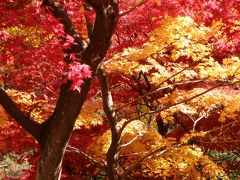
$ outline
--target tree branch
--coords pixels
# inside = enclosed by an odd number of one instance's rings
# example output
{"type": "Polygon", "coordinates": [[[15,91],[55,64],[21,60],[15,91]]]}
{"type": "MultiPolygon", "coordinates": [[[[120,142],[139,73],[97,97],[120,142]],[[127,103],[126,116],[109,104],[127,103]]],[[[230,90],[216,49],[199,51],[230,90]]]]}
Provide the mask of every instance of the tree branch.
{"type": "Polygon", "coordinates": [[[144,135],[144,132],[145,134],[150,127],[151,127],[153,122],[154,122],[154,118],[150,116],[148,121],[149,123],[149,125],[147,126],[133,138],[131,140],[124,144],[121,144],[120,148],[126,147],[127,146],[131,144],[136,140],[142,136],[144,135]]]}
{"type": "MultiPolygon", "coordinates": [[[[91,85],[92,80],[96,73],[97,69],[99,65],[102,61],[111,43],[111,38],[113,33],[116,26],[118,14],[118,0],[90,0],[89,2],[92,4],[99,4],[99,6],[95,8],[96,14],[96,18],[93,32],[90,38],[90,43],[86,49],[77,42],[79,47],[77,52],[81,54],[82,63],[88,64],[91,68],[92,74],[92,78],[86,79],[83,84],[80,92],[76,90],[71,90],[71,86],[72,82],[68,80],[64,83],[61,88],[59,97],[56,106],[52,115],[44,124],[44,128],[42,132],[41,140],[40,144],[42,152],[41,153],[41,158],[38,169],[37,178],[46,179],[45,177],[52,176],[48,174],[50,168],[55,167],[61,167],[62,159],[64,153],[67,146],[68,141],[72,133],[77,117],[79,114],[91,85]]],[[[75,51],[75,47],[71,46],[69,52],[75,51]]],[[[48,0],[43,1],[51,4],[52,1],[48,0]]],[[[60,12],[60,16],[64,14],[65,10],[60,12]]],[[[68,27],[64,29],[68,34],[68,27]]],[[[66,21],[62,21],[63,24],[66,21]]]]}
{"type": "Polygon", "coordinates": [[[111,43],[112,34],[114,33],[115,27],[117,23],[118,13],[119,15],[118,4],[118,0],[86,0],[87,3],[95,9],[96,13],[96,17],[94,27],[90,37],[89,36],[90,41],[88,46],[84,52],[83,51],[81,59],[82,57],[83,62],[90,65],[93,71],[94,72],[95,72],[106,53],[111,43]]]}
{"type": "Polygon", "coordinates": [[[120,141],[121,137],[119,133],[119,128],[117,124],[117,121],[115,117],[115,112],[111,109],[113,109],[113,103],[111,93],[108,89],[108,86],[106,77],[101,69],[99,69],[98,75],[101,87],[103,104],[103,108],[108,120],[109,126],[110,124],[111,136],[111,142],[110,146],[106,155],[107,157],[107,168],[106,168],[109,179],[114,179],[114,178],[116,174],[117,159],[118,157],[117,155],[119,148],[120,141]]]}
{"type": "MultiPolygon", "coordinates": [[[[131,104],[135,103],[139,100],[147,96],[157,92],[160,90],[164,89],[162,87],[161,89],[161,85],[168,81],[172,78],[180,74],[184,71],[190,67],[188,66],[184,68],[176,73],[169,77],[154,88],[151,90],[147,92],[141,96],[134,100],[129,102],[130,103],[127,103],[120,107],[114,110],[117,111],[115,112],[119,111],[124,108],[130,105],[131,104]]],[[[165,90],[165,87],[164,88],[165,90]]]]}
{"type": "MultiPolygon", "coordinates": [[[[144,156],[138,160],[132,165],[127,168],[122,176],[125,178],[129,173],[137,167],[145,160],[146,160],[146,159],[151,157],[157,153],[159,154],[157,155],[160,155],[166,152],[168,147],[166,146],[162,147],[161,147],[153,151],[148,153],[144,156]]],[[[175,143],[177,144],[173,144],[170,148],[171,149],[174,147],[178,147],[182,145],[182,142],[181,144],[175,143]]]]}
{"type": "Polygon", "coordinates": [[[39,140],[40,136],[40,133],[42,129],[42,125],[36,122],[31,119],[20,110],[15,103],[8,95],[5,91],[4,89],[0,88],[0,103],[6,112],[15,120],[30,134],[37,140],[39,140]]]}
{"type": "Polygon", "coordinates": [[[96,160],[92,157],[76,148],[69,145],[66,147],[69,148],[65,151],[70,152],[74,152],[79,154],[89,160],[93,163],[97,165],[97,166],[101,168],[105,168],[106,166],[106,162],[100,162],[96,160]]]}
{"type": "Polygon", "coordinates": [[[127,14],[132,12],[133,11],[138,7],[139,7],[145,3],[144,0],[143,0],[139,2],[134,6],[125,11],[120,12],[119,14],[120,18],[122,16],[128,15],[127,14]]]}
{"type": "Polygon", "coordinates": [[[120,130],[120,134],[122,132],[127,125],[131,122],[139,119],[144,116],[153,114],[158,113],[171,107],[176,106],[180,104],[185,103],[194,99],[205,94],[210,91],[218,87],[223,86],[228,86],[236,84],[240,82],[240,81],[237,81],[232,83],[226,82],[222,82],[206,90],[201,93],[198,94],[191,97],[178,102],[170,104],[171,105],[164,106],[156,110],[145,113],[144,113],[125,122],[122,126],[120,130]]]}
{"type": "MultiPolygon", "coordinates": [[[[64,51],[69,54],[73,52],[77,52],[79,53],[83,51],[86,48],[87,44],[76,32],[73,25],[72,21],[69,16],[63,4],[58,3],[51,0],[43,0],[42,5],[42,7],[44,7],[49,11],[50,11],[55,18],[60,20],[60,23],[63,25],[65,34],[73,37],[76,44],[77,45],[72,45],[72,47],[64,51]]],[[[60,38],[64,40],[63,37],[60,37],[60,38]]]]}

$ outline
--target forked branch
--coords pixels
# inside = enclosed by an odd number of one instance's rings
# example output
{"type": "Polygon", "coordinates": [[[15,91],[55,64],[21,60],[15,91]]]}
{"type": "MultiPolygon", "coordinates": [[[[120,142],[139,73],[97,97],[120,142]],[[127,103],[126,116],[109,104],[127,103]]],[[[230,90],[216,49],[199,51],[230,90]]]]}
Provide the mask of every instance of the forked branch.
{"type": "Polygon", "coordinates": [[[110,146],[106,155],[107,157],[107,165],[106,169],[109,179],[115,179],[116,173],[117,175],[116,171],[118,155],[119,145],[121,137],[119,133],[119,129],[117,123],[117,121],[115,117],[115,113],[113,110],[113,102],[112,98],[111,93],[108,88],[107,79],[105,75],[101,69],[100,69],[98,73],[99,80],[100,82],[102,95],[103,107],[105,113],[107,117],[111,132],[111,142],[110,146]]]}
{"type": "Polygon", "coordinates": [[[87,43],[77,34],[74,28],[72,21],[67,12],[65,8],[65,5],[51,0],[43,0],[42,5],[42,7],[46,8],[49,12],[50,11],[53,16],[57,19],[59,19],[60,23],[63,25],[64,29],[65,37],[59,37],[60,38],[64,40],[64,38],[66,38],[66,35],[69,35],[73,37],[76,45],[72,45],[72,47],[71,48],[66,50],[66,53],[78,52],[78,53],[83,51],[86,47],[87,43]]]}
{"type": "Polygon", "coordinates": [[[144,156],[138,160],[126,169],[123,175],[122,176],[123,178],[127,178],[125,177],[130,174],[132,170],[136,169],[142,162],[149,158],[150,158],[155,155],[159,155],[158,156],[163,154],[169,150],[175,148],[175,147],[179,147],[183,144],[182,143],[178,144],[180,143],[176,143],[171,146],[172,147],[165,146],[158,148],[155,150],[148,153],[144,156]]]}
{"type": "Polygon", "coordinates": [[[69,148],[65,151],[70,152],[74,152],[81,155],[82,156],[90,161],[94,164],[101,168],[105,168],[106,166],[106,162],[100,162],[94,159],[94,158],[87,154],[82,151],[81,151],[78,149],[69,145],[66,147],[69,148]]]}
{"type": "Polygon", "coordinates": [[[40,136],[40,133],[42,129],[42,125],[36,122],[31,119],[20,110],[15,103],[9,96],[5,91],[4,89],[0,88],[0,103],[6,112],[14,119],[30,134],[37,140],[39,140],[40,136]]]}
{"type": "Polygon", "coordinates": [[[136,117],[133,118],[127,121],[123,124],[121,129],[120,132],[121,133],[127,125],[131,122],[139,119],[144,116],[158,113],[171,107],[176,106],[180,104],[185,103],[194,99],[205,94],[210,91],[217,88],[217,87],[224,86],[228,86],[236,84],[240,82],[240,81],[235,81],[237,82],[223,82],[219,83],[216,85],[200,93],[190,97],[181,101],[164,106],[156,110],[141,114],[136,117]]]}

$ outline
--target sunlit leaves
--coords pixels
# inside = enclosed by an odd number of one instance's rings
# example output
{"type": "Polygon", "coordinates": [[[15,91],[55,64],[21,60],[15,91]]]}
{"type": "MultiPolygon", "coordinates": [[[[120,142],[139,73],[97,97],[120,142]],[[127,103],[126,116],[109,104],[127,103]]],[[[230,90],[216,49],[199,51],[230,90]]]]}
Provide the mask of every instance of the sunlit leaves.
{"type": "Polygon", "coordinates": [[[198,177],[206,178],[210,177],[214,178],[218,176],[225,176],[223,170],[213,163],[208,157],[204,155],[200,148],[193,146],[184,146],[168,151],[161,156],[157,156],[151,159],[146,161],[139,170],[139,176],[142,170],[146,177],[153,176],[151,177],[166,178],[190,178],[190,179],[198,177]]]}
{"type": "Polygon", "coordinates": [[[105,63],[106,71],[112,71],[116,69],[118,71],[122,70],[121,72],[126,74],[140,71],[147,72],[152,68],[154,68],[154,64],[143,64],[141,60],[146,60],[147,63],[147,58],[157,55],[161,57],[161,61],[167,62],[166,58],[167,54],[170,53],[170,61],[176,61],[181,57],[185,57],[190,58],[194,61],[202,60],[203,59],[210,55],[211,49],[207,41],[210,37],[211,33],[210,29],[201,25],[197,25],[190,17],[185,17],[173,18],[167,17],[169,18],[164,19],[160,27],[155,30],[149,34],[150,38],[150,41],[144,44],[142,48],[129,48],[124,50],[123,52],[113,56],[113,58],[105,63]],[[173,49],[168,52],[169,48],[173,49]]]}
{"type": "Polygon", "coordinates": [[[25,44],[36,48],[44,41],[42,40],[40,35],[41,31],[39,28],[33,27],[28,27],[14,26],[6,29],[5,31],[9,33],[9,35],[13,36],[17,36],[25,38],[23,40],[25,44]]]}
{"type": "Polygon", "coordinates": [[[26,93],[14,90],[8,90],[8,93],[13,99],[21,110],[25,113],[31,118],[36,121],[41,123],[45,121],[53,110],[53,105],[48,103],[47,101],[41,100],[36,99],[36,95],[35,97],[34,93],[26,93]]]}
{"type": "MultiPolygon", "coordinates": [[[[128,165],[132,164],[133,157],[136,161],[137,158],[142,156],[150,151],[163,146],[166,145],[171,145],[171,143],[174,143],[174,140],[170,138],[168,141],[168,139],[164,139],[156,132],[154,128],[151,128],[144,130],[145,124],[140,122],[134,121],[127,126],[123,132],[122,144],[128,144],[128,145],[120,150],[120,157],[122,156],[126,158],[128,158],[128,154],[130,154],[129,159],[126,163],[128,165]],[[134,156],[131,156],[136,153],[138,155],[134,156]],[[136,139],[135,138],[136,136],[140,136],[136,139]]],[[[104,155],[105,156],[110,145],[111,139],[111,135],[110,130],[106,131],[102,136],[96,138],[96,142],[92,144],[88,147],[89,151],[97,158],[101,158],[105,159],[104,155]]],[[[120,127],[122,123],[119,123],[120,127]]]]}
{"type": "Polygon", "coordinates": [[[7,114],[1,106],[0,107],[0,129],[2,126],[3,128],[5,124],[6,125],[7,122],[9,117],[8,116],[7,114]]]}
{"type": "Polygon", "coordinates": [[[103,124],[104,120],[105,119],[101,116],[103,115],[102,104],[101,102],[94,102],[90,100],[89,101],[85,103],[82,109],[80,114],[79,115],[75,124],[75,128],[80,129],[81,127],[90,128],[94,126],[101,125],[103,124]]]}
{"type": "MultiPolygon", "coordinates": [[[[205,178],[210,177],[214,178],[218,176],[226,176],[222,169],[213,163],[208,157],[204,155],[200,148],[194,146],[184,145],[179,147],[175,147],[171,148],[172,144],[175,143],[175,139],[161,137],[154,129],[155,128],[150,128],[143,132],[144,123],[133,122],[125,130],[123,135],[122,144],[129,144],[120,149],[119,160],[122,168],[127,168],[135,162],[150,152],[166,145],[168,147],[166,151],[154,154],[149,158],[148,158],[141,164],[131,173],[131,177],[137,177],[168,178],[177,178],[184,177],[193,178],[200,177],[205,178]],[[134,140],[137,135],[139,137],[134,140]]],[[[105,159],[105,155],[109,147],[110,143],[110,138],[111,136],[110,131],[108,131],[96,139],[96,142],[91,144],[88,148],[88,150],[97,160],[105,159]]],[[[196,133],[185,137],[186,142],[189,138],[196,136],[201,136],[205,133],[196,133]]]]}
{"type": "MultiPolygon", "coordinates": [[[[216,121],[225,122],[225,120],[232,120],[236,119],[239,113],[239,107],[240,109],[239,100],[239,92],[236,90],[232,90],[229,88],[218,88],[216,89],[211,91],[205,94],[193,99],[192,100],[187,102],[187,104],[181,104],[177,106],[174,106],[160,113],[162,117],[165,121],[170,120],[169,116],[171,117],[175,112],[179,112],[180,111],[186,114],[190,115],[194,115],[198,114],[199,116],[203,116],[207,117],[216,111],[219,115],[219,119],[212,119],[212,121],[216,121]]],[[[168,105],[166,104],[176,103],[192,97],[205,91],[205,88],[195,88],[192,90],[187,92],[183,91],[176,91],[168,97],[163,98],[159,100],[162,103],[168,105]]]]}
{"type": "Polygon", "coordinates": [[[71,88],[72,90],[76,90],[80,92],[81,90],[81,86],[83,83],[85,79],[90,78],[92,74],[89,65],[83,64],[76,62],[72,62],[69,66],[69,71],[68,69],[67,75],[68,79],[72,81],[72,85],[71,88]]]}
{"type": "Polygon", "coordinates": [[[180,141],[184,143],[188,143],[188,140],[189,142],[192,138],[197,137],[203,137],[208,133],[206,132],[202,132],[204,131],[196,132],[192,131],[189,133],[184,134],[183,138],[182,136],[180,140],[180,141]]]}

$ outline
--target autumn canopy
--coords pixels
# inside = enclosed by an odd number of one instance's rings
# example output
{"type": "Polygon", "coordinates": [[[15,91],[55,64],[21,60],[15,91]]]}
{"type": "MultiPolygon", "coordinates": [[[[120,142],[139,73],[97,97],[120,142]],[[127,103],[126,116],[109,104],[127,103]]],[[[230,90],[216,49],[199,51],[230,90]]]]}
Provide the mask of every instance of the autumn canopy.
{"type": "Polygon", "coordinates": [[[0,163],[0,179],[35,179],[39,180],[78,179],[177,179],[240,179],[240,118],[240,0],[234,0],[30,0],[2,0],[0,4],[0,163]]]}

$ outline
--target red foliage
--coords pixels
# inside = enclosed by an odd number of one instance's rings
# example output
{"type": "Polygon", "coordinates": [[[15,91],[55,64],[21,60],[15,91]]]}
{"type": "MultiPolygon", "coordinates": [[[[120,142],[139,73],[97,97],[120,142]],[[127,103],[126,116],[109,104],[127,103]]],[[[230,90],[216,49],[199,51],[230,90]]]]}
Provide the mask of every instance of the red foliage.
{"type": "MultiPolygon", "coordinates": [[[[50,10],[42,9],[40,6],[41,1],[29,1],[19,0],[15,1],[7,0],[0,3],[0,43],[3,48],[0,52],[0,66],[5,68],[0,68],[0,73],[6,86],[28,92],[33,92],[39,97],[50,97],[57,98],[59,89],[66,76],[68,79],[73,81],[73,85],[72,89],[80,90],[83,81],[91,76],[91,71],[87,65],[82,64],[78,54],[71,53],[70,57],[74,62],[67,65],[64,61],[65,56],[68,49],[76,44],[73,37],[65,34],[63,25],[46,11],[50,10]],[[32,41],[26,42],[27,35],[13,35],[6,29],[15,27],[28,28],[33,28],[36,35],[40,40],[33,46],[32,41]]],[[[210,42],[214,48],[214,57],[220,59],[233,53],[240,54],[240,39],[239,22],[235,21],[240,19],[240,4],[239,0],[227,0],[223,1],[213,0],[163,0],[159,1],[153,0],[144,0],[143,2],[135,0],[121,0],[119,5],[120,9],[120,15],[117,28],[113,37],[113,43],[106,57],[106,59],[128,47],[139,47],[145,42],[149,40],[149,33],[158,26],[166,15],[172,16],[185,15],[193,17],[196,21],[209,26],[215,21],[220,20],[225,23],[224,32],[229,40],[228,42],[213,37],[210,42]],[[232,27],[238,27],[238,29],[233,31],[232,27]]],[[[38,153],[36,142],[30,137],[14,122],[10,121],[8,125],[0,131],[0,153],[4,154],[10,151],[18,153],[22,153],[28,149],[35,149],[36,151],[34,156],[29,157],[31,164],[35,167],[37,161],[38,153]]],[[[81,35],[85,35],[86,31],[81,24],[86,24],[84,18],[86,16],[92,26],[95,16],[91,9],[84,12],[83,8],[84,2],[75,0],[66,2],[66,8],[72,20],[77,32],[81,35]]],[[[79,174],[84,173],[84,167],[90,172],[91,166],[86,167],[79,166],[80,159],[83,164],[88,164],[85,159],[75,154],[67,154],[64,163],[64,174],[69,175],[73,175],[72,179],[79,178],[79,174]]],[[[106,128],[98,127],[96,129],[75,131],[70,143],[83,151],[92,140],[93,136],[101,134],[106,128]]],[[[129,87],[122,87],[112,93],[115,100],[122,99],[124,103],[139,95],[129,87]]],[[[115,85],[130,84],[129,79],[121,75],[112,75],[109,80],[110,85],[115,85]]],[[[196,127],[201,130],[222,125],[214,121],[209,121],[209,119],[205,119],[196,127]]],[[[94,82],[89,98],[97,92],[99,86],[98,82],[94,82]]],[[[182,133],[182,129],[178,128],[171,134],[175,137],[180,137],[182,133]]],[[[193,125],[188,120],[184,122],[188,128],[193,125]]],[[[229,135],[233,136],[238,131],[235,128],[229,135]]],[[[63,0],[58,0],[59,4],[63,3],[63,0]]],[[[217,118],[212,116],[208,118],[217,118]]],[[[88,40],[86,36],[84,39],[88,40]]]]}
{"type": "Polygon", "coordinates": [[[15,122],[11,119],[9,119],[9,121],[4,128],[1,129],[0,134],[0,155],[3,156],[8,154],[9,153],[15,153],[21,155],[19,159],[18,160],[19,164],[25,160],[27,160],[31,166],[27,171],[23,172],[21,179],[26,179],[26,180],[34,178],[39,157],[39,150],[37,144],[37,142],[30,136],[15,122]],[[30,151],[33,152],[26,155],[26,151],[30,151]]]}
{"type": "MultiPolygon", "coordinates": [[[[64,157],[63,166],[63,171],[62,178],[68,180],[83,178],[92,177],[97,172],[95,172],[97,167],[91,162],[81,155],[75,152],[67,151],[64,157]]],[[[95,137],[97,137],[101,135],[109,128],[107,124],[99,126],[96,126],[90,129],[87,129],[83,128],[75,130],[72,135],[69,145],[78,149],[84,152],[85,152],[87,147],[95,140],[95,137]]]]}

